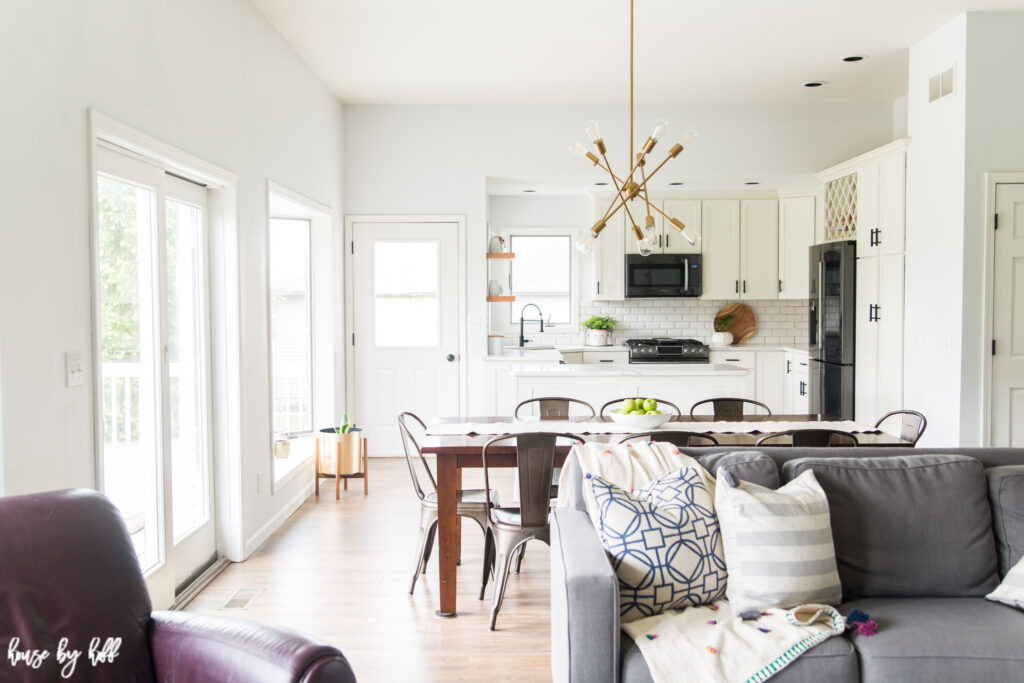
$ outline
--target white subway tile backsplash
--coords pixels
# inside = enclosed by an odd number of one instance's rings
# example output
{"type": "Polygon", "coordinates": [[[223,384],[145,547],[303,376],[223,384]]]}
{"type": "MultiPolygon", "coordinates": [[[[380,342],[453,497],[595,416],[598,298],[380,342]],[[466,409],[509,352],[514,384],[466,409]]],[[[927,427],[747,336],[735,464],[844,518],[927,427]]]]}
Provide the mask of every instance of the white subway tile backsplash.
{"type": "MultiPolygon", "coordinates": [[[[593,315],[610,315],[618,321],[612,336],[613,344],[619,344],[630,338],[655,336],[693,338],[706,342],[710,339],[714,314],[729,301],[719,300],[693,300],[687,299],[667,300],[634,299],[617,302],[581,302],[578,319],[583,320],[593,315]]],[[[775,344],[792,344],[805,343],[808,335],[808,300],[756,300],[743,302],[752,309],[757,320],[757,330],[750,343],[775,344]]],[[[539,334],[533,324],[528,324],[529,337],[534,344],[571,345],[581,344],[583,340],[583,328],[575,329],[562,325],[539,334]]],[[[517,344],[518,326],[506,334],[506,344],[517,344]]]]}

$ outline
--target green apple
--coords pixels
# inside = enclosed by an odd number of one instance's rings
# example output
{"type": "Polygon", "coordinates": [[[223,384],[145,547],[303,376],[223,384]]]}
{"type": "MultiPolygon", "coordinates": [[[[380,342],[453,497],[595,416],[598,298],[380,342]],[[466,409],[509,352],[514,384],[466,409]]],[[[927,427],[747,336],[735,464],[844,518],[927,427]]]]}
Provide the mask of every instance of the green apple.
{"type": "Polygon", "coordinates": [[[645,411],[644,415],[655,415],[659,413],[657,411],[649,410],[650,411],[645,411]]]}
{"type": "Polygon", "coordinates": [[[639,407],[633,399],[628,399],[628,398],[623,401],[621,412],[628,413],[633,410],[639,407]]]}
{"type": "Polygon", "coordinates": [[[633,415],[643,415],[646,413],[642,410],[633,410],[628,414],[633,415]]]}
{"type": "Polygon", "coordinates": [[[656,399],[647,398],[643,403],[643,409],[648,412],[657,410],[658,406],[656,399]]]}

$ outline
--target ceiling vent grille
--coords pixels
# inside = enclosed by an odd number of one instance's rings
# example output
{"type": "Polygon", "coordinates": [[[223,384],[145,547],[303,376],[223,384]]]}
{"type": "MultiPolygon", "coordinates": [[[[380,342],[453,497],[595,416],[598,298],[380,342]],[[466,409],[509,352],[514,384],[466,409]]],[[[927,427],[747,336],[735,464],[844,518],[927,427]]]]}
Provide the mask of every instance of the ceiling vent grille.
{"type": "Polygon", "coordinates": [[[950,68],[934,76],[929,79],[929,103],[934,102],[954,92],[955,68],[950,66],[950,68]]]}

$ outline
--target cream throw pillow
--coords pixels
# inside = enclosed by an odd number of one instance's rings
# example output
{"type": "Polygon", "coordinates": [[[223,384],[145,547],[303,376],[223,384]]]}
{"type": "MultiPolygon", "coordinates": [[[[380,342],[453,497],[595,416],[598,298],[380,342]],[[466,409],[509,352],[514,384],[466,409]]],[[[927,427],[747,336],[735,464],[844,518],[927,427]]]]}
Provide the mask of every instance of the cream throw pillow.
{"type": "Polygon", "coordinates": [[[1024,556],[1020,561],[1010,570],[997,588],[985,597],[990,600],[1002,603],[1020,609],[1024,609],[1024,556]]]}
{"type": "Polygon", "coordinates": [[[717,483],[715,505],[722,533],[728,580],[726,594],[734,614],[771,607],[787,608],[810,603],[837,605],[842,597],[831,530],[828,502],[812,471],[808,470],[776,491],[738,480],[730,473],[722,471],[717,483]]]}

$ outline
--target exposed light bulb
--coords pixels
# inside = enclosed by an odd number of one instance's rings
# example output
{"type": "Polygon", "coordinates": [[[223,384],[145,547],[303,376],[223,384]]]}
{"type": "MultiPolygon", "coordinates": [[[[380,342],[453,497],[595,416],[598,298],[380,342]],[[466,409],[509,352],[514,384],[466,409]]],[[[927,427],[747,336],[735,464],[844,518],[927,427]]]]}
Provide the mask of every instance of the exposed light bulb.
{"type": "Polygon", "coordinates": [[[652,133],[650,136],[651,139],[657,141],[669,124],[668,119],[662,118],[658,120],[652,133]]]}
{"type": "Polygon", "coordinates": [[[593,252],[596,238],[593,234],[589,234],[574,243],[574,245],[577,250],[583,254],[589,254],[593,252]]]}
{"type": "Polygon", "coordinates": [[[596,165],[599,160],[598,158],[578,141],[571,141],[567,150],[571,153],[585,160],[592,165],[596,165]]]}
{"type": "Polygon", "coordinates": [[[691,235],[689,231],[684,230],[681,234],[686,239],[690,246],[695,246],[700,237],[695,237],[691,235]]]}
{"type": "Polygon", "coordinates": [[[694,129],[689,129],[683,134],[682,143],[687,144],[691,142],[696,139],[699,135],[698,131],[694,129]]]}
{"type": "Polygon", "coordinates": [[[600,132],[599,126],[596,120],[589,120],[584,125],[585,131],[591,141],[596,143],[597,141],[602,139],[600,132]]]}
{"type": "Polygon", "coordinates": [[[645,257],[649,256],[652,252],[650,247],[647,243],[646,238],[642,240],[637,240],[637,244],[638,252],[641,256],[645,257]]]}

